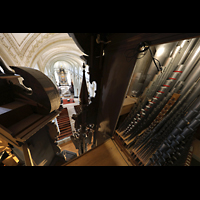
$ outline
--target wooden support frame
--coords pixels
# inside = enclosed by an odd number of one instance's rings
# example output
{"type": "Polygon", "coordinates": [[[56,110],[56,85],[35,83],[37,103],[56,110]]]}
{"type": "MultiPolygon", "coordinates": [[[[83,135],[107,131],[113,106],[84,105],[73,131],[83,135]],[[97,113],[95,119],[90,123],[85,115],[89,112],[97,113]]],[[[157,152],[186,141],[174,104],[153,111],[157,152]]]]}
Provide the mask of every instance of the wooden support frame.
{"type": "Polygon", "coordinates": [[[134,161],[130,154],[127,150],[124,145],[124,143],[121,139],[120,141],[120,136],[115,133],[114,132],[113,138],[114,140],[121,150],[125,155],[130,163],[134,166],[140,166],[137,164],[138,163],[134,161]]]}
{"type": "Polygon", "coordinates": [[[34,166],[33,160],[31,154],[31,153],[26,143],[24,143],[24,145],[22,147],[24,155],[25,163],[26,166],[34,166]]]}
{"type": "Polygon", "coordinates": [[[70,161],[62,165],[65,166],[132,166],[132,163],[128,160],[126,155],[122,152],[117,144],[113,139],[110,138],[100,145],[92,149],[70,161]]]}

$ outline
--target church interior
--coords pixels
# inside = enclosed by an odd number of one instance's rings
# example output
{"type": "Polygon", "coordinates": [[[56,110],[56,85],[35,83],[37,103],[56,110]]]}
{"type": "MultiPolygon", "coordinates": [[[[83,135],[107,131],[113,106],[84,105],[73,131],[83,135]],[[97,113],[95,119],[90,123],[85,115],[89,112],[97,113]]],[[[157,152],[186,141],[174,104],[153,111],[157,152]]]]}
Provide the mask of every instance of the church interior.
{"type": "Polygon", "coordinates": [[[0,33],[0,166],[200,166],[200,33],[0,33]]]}

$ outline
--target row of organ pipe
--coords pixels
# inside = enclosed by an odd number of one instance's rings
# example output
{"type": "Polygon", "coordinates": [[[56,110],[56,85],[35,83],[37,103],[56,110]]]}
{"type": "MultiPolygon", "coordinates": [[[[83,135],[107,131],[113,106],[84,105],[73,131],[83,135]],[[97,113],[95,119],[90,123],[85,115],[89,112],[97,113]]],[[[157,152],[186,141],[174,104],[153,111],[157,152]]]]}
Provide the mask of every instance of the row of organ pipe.
{"type": "Polygon", "coordinates": [[[189,150],[191,146],[194,134],[196,130],[200,125],[200,42],[200,38],[192,38],[194,39],[179,41],[176,45],[170,55],[165,61],[162,67],[162,71],[159,71],[153,78],[142,94],[138,97],[138,101],[133,107],[128,115],[115,132],[115,136],[122,142],[134,163],[141,166],[153,166],[184,165],[188,155],[189,150]]]}

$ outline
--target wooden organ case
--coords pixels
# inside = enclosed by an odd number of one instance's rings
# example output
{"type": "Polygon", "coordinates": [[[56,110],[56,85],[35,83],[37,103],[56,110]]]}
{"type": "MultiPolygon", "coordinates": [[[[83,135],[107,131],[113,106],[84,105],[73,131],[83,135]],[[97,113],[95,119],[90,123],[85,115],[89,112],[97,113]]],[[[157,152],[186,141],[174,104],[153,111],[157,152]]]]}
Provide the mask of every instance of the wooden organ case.
{"type": "MultiPolygon", "coordinates": [[[[190,165],[192,152],[192,143],[199,130],[200,122],[200,83],[199,79],[200,75],[200,33],[109,33],[75,33],[71,35],[77,45],[87,56],[83,56],[89,66],[90,82],[96,81],[97,85],[96,97],[91,99],[92,103],[87,106],[86,118],[87,124],[95,124],[95,136],[93,141],[95,148],[63,165],[122,165],[145,166],[159,166],[190,165]],[[133,104],[124,110],[127,96],[133,99],[133,104]],[[162,58],[158,55],[163,53],[162,58]]],[[[82,114],[77,115],[77,122],[81,120],[82,114]]]]}
{"type": "Polygon", "coordinates": [[[4,61],[0,57],[0,64],[1,68],[0,77],[0,152],[0,166],[51,166],[60,165],[67,162],[66,152],[61,150],[56,144],[56,140],[59,133],[56,125],[51,121],[61,112],[62,108],[60,105],[60,97],[56,88],[50,79],[40,71],[26,67],[10,67],[6,65],[4,61]]]}

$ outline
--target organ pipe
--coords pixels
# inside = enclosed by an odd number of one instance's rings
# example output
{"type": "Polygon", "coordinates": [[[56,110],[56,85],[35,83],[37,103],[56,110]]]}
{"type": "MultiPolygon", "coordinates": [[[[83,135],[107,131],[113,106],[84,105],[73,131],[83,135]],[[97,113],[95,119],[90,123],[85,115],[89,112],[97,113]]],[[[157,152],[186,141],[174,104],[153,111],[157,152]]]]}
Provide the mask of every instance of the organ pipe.
{"type": "Polygon", "coordinates": [[[200,39],[193,38],[195,39],[185,40],[178,42],[171,52],[169,56],[165,61],[162,67],[162,71],[155,74],[148,86],[144,89],[137,102],[126,118],[121,124],[115,132],[116,136],[124,145],[134,162],[142,166],[150,166],[177,165],[178,163],[184,165],[183,160],[186,159],[193,136],[197,127],[200,126],[200,43],[200,39]]]}

